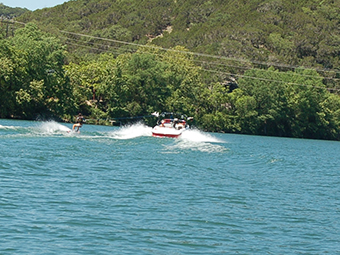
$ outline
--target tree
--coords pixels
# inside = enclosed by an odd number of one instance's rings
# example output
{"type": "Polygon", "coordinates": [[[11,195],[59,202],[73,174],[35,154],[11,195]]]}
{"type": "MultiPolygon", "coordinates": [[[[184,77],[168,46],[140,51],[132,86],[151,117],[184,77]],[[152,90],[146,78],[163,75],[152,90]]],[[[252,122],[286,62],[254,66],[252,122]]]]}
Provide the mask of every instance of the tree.
{"type": "Polygon", "coordinates": [[[7,39],[6,45],[2,49],[3,54],[7,54],[7,60],[12,63],[13,71],[7,83],[7,93],[10,95],[8,99],[13,107],[12,114],[22,115],[26,118],[33,118],[38,115],[45,116],[52,115],[59,116],[66,114],[71,110],[72,106],[71,90],[64,75],[63,67],[65,59],[65,52],[59,40],[39,30],[35,24],[27,24],[24,28],[17,30],[14,37],[7,39]]]}
{"type": "MultiPolygon", "coordinates": [[[[258,115],[251,123],[257,127],[252,133],[274,135],[278,135],[309,138],[326,139],[331,139],[339,129],[337,126],[338,120],[333,114],[336,114],[335,106],[338,100],[326,90],[321,77],[315,70],[303,69],[298,69],[293,72],[279,72],[270,67],[268,70],[251,70],[246,72],[244,77],[239,80],[239,86],[247,96],[251,96],[256,101],[256,107],[251,109],[257,111],[258,115]]],[[[248,105],[249,100],[238,105],[248,105]]],[[[239,112],[238,116],[245,115],[239,112]]],[[[246,108],[245,113],[249,112],[246,108]]]]}

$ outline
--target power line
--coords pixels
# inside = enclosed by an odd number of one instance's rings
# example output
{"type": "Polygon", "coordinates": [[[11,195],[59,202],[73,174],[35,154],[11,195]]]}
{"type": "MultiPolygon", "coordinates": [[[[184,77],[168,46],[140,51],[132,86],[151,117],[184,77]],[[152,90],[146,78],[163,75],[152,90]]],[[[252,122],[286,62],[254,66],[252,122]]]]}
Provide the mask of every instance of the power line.
{"type": "Polygon", "coordinates": [[[70,32],[62,30],[58,30],[62,33],[64,33],[78,36],[101,40],[128,45],[139,47],[149,48],[151,49],[168,51],[197,56],[204,57],[219,59],[223,60],[240,62],[243,63],[249,63],[267,66],[272,66],[284,68],[313,70],[320,72],[333,72],[339,74],[340,74],[340,71],[335,70],[331,69],[322,69],[292,65],[268,62],[264,62],[252,60],[248,60],[240,58],[233,58],[227,57],[208,54],[174,49],[165,48],[158,46],[151,45],[145,44],[147,45],[118,40],[105,38],[101,37],[88,35],[79,33],[70,32]]]}
{"type": "MultiPolygon", "coordinates": [[[[148,47],[156,49],[160,49],[170,51],[172,51],[184,53],[189,53],[185,51],[181,51],[170,49],[165,49],[160,47],[149,45],[145,45],[126,42],[116,40],[112,39],[107,39],[99,37],[87,36],[86,34],[86,37],[97,38],[99,38],[103,40],[117,42],[122,42],[126,44],[132,45],[136,45],[144,47],[148,47]]],[[[230,65],[224,63],[218,62],[212,62],[200,60],[194,60],[196,59],[192,60],[192,61],[204,64],[208,64],[225,66],[240,69],[251,70],[251,68],[249,67],[230,65]]],[[[333,78],[329,77],[324,77],[294,73],[289,73],[290,75],[297,76],[313,78],[319,78],[335,80],[340,80],[340,79],[333,78]]],[[[122,49],[121,48],[116,46],[91,43],[97,45],[107,47],[113,47],[118,49],[122,49]]],[[[86,47],[102,51],[113,51],[110,49],[101,49],[88,46],[86,47]]],[[[205,71],[218,72],[222,73],[229,74],[221,71],[210,70],[208,69],[204,69],[205,71]]],[[[162,56],[162,55],[154,53],[150,53],[154,55],[162,56]]],[[[307,68],[303,68],[301,69],[312,70],[308,68],[307,68]]],[[[231,74],[230,75],[240,76],[241,75],[231,74]]],[[[72,38],[70,39],[76,41],[76,39],[72,38]]],[[[265,70],[271,72],[276,72],[269,70],[265,70]]],[[[67,44],[71,44],[72,43],[64,42],[67,44]]],[[[90,44],[90,41],[86,43],[90,44]]],[[[71,33],[74,34],[78,34],[76,33],[71,33]]],[[[311,69],[314,70],[318,70],[316,69],[311,69]]]]}
{"type": "MultiPolygon", "coordinates": [[[[213,62],[198,60],[193,60],[194,62],[198,62],[204,64],[208,64],[224,66],[229,67],[240,69],[248,70],[252,70],[254,68],[240,66],[230,65],[222,63],[217,62],[213,62]]],[[[302,74],[293,72],[291,73],[284,72],[287,74],[294,76],[298,76],[310,78],[320,78],[338,81],[340,79],[329,77],[325,77],[310,75],[302,74]]],[[[277,71],[275,70],[268,70],[267,68],[266,72],[271,72],[273,73],[277,71]]],[[[205,69],[203,70],[209,71],[209,69],[205,69]]]]}
{"type": "MultiPolygon", "coordinates": [[[[233,58],[202,53],[193,52],[174,49],[165,48],[158,46],[141,44],[130,42],[120,40],[105,38],[97,36],[93,36],[85,34],[66,31],[64,30],[59,30],[59,32],[67,34],[73,35],[106,41],[111,42],[133,46],[140,47],[148,48],[158,50],[168,51],[191,55],[211,58],[225,60],[230,61],[234,61],[243,63],[248,64],[250,63],[255,64],[267,66],[273,66],[283,68],[297,69],[308,70],[314,70],[318,72],[331,72],[335,74],[340,74],[340,71],[332,69],[325,69],[327,68],[321,69],[317,68],[307,67],[277,63],[252,60],[248,60],[240,58],[233,58]]],[[[13,20],[5,22],[17,23],[21,24],[26,25],[26,23],[20,22],[13,20]]],[[[243,68],[241,67],[233,66],[236,68],[243,68]]],[[[327,79],[326,77],[323,78],[327,79]]],[[[333,78],[328,78],[331,79],[333,78]]]]}
{"type": "MultiPolygon", "coordinates": [[[[278,80],[263,78],[252,76],[239,74],[221,71],[202,68],[200,69],[207,72],[209,72],[218,73],[236,77],[253,79],[258,80],[272,82],[279,83],[283,83],[292,85],[308,87],[312,87],[320,89],[326,89],[330,91],[340,91],[340,89],[334,88],[330,88],[303,84],[278,80]]],[[[289,73],[289,75],[309,78],[322,79],[331,79],[333,78],[319,76],[307,75],[295,73],[289,73]]],[[[75,44],[73,43],[66,43],[72,45],[80,46],[97,50],[104,51],[108,51],[112,52],[112,50],[95,48],[91,46],[75,44]]],[[[210,64],[212,63],[207,61],[194,60],[192,61],[210,64]]],[[[213,62],[212,64],[217,64],[215,65],[221,64],[217,62],[213,62]]],[[[160,56],[163,56],[159,54],[153,53],[152,54],[160,56]]],[[[102,46],[106,46],[108,45],[97,44],[102,46]]],[[[233,67],[238,68],[238,66],[230,66],[233,67]]],[[[114,53],[117,54],[121,54],[118,52],[114,53]]],[[[76,39],[72,39],[72,40],[76,41],[76,39]]],[[[115,48],[119,49],[121,48],[116,47],[115,48]]],[[[338,79],[332,79],[335,80],[340,80],[338,79]]],[[[265,70],[267,71],[265,72],[269,71],[271,70],[265,70]]],[[[274,72],[276,71],[272,71],[270,72],[274,72]]],[[[286,74],[288,74],[287,71],[286,74]]]]}
{"type": "MultiPolygon", "coordinates": [[[[336,88],[329,88],[312,85],[303,84],[278,80],[264,78],[252,76],[244,75],[239,74],[229,73],[218,71],[208,70],[202,69],[202,70],[211,72],[215,72],[222,73],[227,75],[240,77],[243,78],[247,78],[264,81],[279,83],[282,83],[292,85],[308,87],[311,87],[319,89],[324,89],[332,91],[340,91],[340,89],[336,88]]],[[[317,78],[321,79],[324,77],[318,77],[317,78]]]]}
{"type": "MultiPolygon", "coordinates": [[[[321,72],[332,72],[338,74],[339,72],[335,70],[327,69],[323,69],[307,68],[299,66],[265,62],[247,60],[239,58],[231,58],[202,53],[193,52],[175,49],[170,49],[152,45],[147,45],[106,38],[78,33],[71,32],[63,30],[58,30],[62,33],[67,34],[111,42],[137,47],[141,47],[165,51],[175,52],[183,54],[187,54],[195,56],[212,58],[229,61],[234,61],[243,63],[248,64],[250,63],[268,66],[274,66],[284,68],[289,68],[294,69],[298,68],[304,70],[313,70],[321,72]]],[[[219,73],[232,76],[244,78],[248,78],[272,82],[285,83],[293,85],[304,86],[311,86],[317,88],[319,88],[336,91],[340,91],[340,89],[334,88],[327,88],[301,84],[295,83],[285,82],[277,80],[261,78],[253,76],[249,76],[240,74],[233,73],[201,68],[201,70],[209,72],[219,73]]],[[[65,41],[65,44],[84,47],[99,51],[109,51],[118,55],[122,53],[119,51],[114,51],[111,49],[103,49],[108,47],[112,47],[121,50],[121,47],[114,46],[110,45],[106,45],[90,42],[86,42],[86,44],[90,44],[97,45],[104,47],[104,48],[96,48],[90,45],[81,45],[77,43],[73,43],[65,41]]],[[[191,60],[203,64],[225,66],[233,68],[249,70],[251,67],[237,66],[223,63],[219,62],[215,62],[199,60],[191,60]]],[[[331,80],[338,81],[339,79],[327,77],[320,77],[311,75],[307,75],[295,73],[289,73],[292,75],[304,77],[326,79],[331,80]]],[[[80,41],[74,38],[64,37],[64,39],[71,40],[79,42],[80,41]]],[[[11,21],[13,23],[26,24],[22,22],[11,21]]],[[[152,54],[158,55],[160,54],[153,53],[152,54]]]]}
{"type": "MultiPolygon", "coordinates": [[[[340,91],[340,89],[334,88],[330,88],[317,86],[284,81],[272,79],[263,78],[252,76],[239,74],[215,70],[207,69],[201,67],[201,70],[208,72],[218,73],[236,77],[253,79],[258,80],[279,83],[283,83],[298,86],[311,87],[321,89],[325,89],[331,91],[340,91]]],[[[243,69],[250,70],[250,68],[239,66],[229,65],[217,62],[213,62],[198,60],[193,60],[191,61],[207,64],[219,65],[243,69]]],[[[296,73],[294,72],[290,73],[284,72],[287,74],[294,76],[306,77],[307,78],[323,79],[340,80],[334,78],[318,76],[308,75],[296,73]]],[[[185,51],[181,51],[170,49],[166,49],[155,46],[135,44],[136,43],[123,42],[130,45],[132,44],[145,47],[149,47],[155,49],[159,49],[184,53],[188,53],[185,51]]],[[[103,51],[107,51],[114,52],[109,49],[101,49],[86,45],[80,45],[80,46],[93,49],[103,51]]],[[[99,38],[107,41],[120,42],[122,41],[111,39],[107,39],[98,37],[86,36],[87,37],[95,38],[99,38]]],[[[108,47],[112,47],[112,46],[100,44],[92,43],[93,44],[108,47]]],[[[162,56],[161,54],[151,53],[152,55],[162,56]]],[[[79,44],[67,43],[67,44],[79,46],[79,44]]],[[[114,48],[121,49],[120,47],[113,46],[114,48]]],[[[78,41],[75,39],[71,38],[72,41],[78,41]]],[[[115,54],[120,54],[120,52],[116,52],[115,54]]],[[[265,70],[267,71],[274,72],[276,71],[265,70]]],[[[77,34],[76,32],[71,34],[77,34]]],[[[87,44],[91,44],[88,41],[87,44]]],[[[309,70],[311,69],[306,69],[309,70]]]]}

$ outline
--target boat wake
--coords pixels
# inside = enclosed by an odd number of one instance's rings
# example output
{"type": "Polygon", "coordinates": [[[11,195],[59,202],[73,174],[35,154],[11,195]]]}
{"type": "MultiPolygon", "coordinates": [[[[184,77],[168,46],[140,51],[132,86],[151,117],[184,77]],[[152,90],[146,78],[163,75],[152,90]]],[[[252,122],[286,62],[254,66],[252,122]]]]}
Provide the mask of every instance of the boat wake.
{"type": "Polygon", "coordinates": [[[10,130],[18,129],[21,127],[13,126],[6,126],[0,125],[0,129],[7,130],[5,129],[10,130]]]}
{"type": "Polygon", "coordinates": [[[194,142],[205,142],[218,143],[222,143],[224,142],[220,140],[213,136],[209,134],[196,129],[191,129],[184,131],[180,138],[182,140],[194,142]]]}
{"type": "Polygon", "coordinates": [[[181,135],[179,139],[176,140],[174,145],[168,147],[168,151],[174,153],[179,153],[180,151],[187,150],[198,151],[208,153],[220,153],[225,152],[229,150],[220,144],[225,142],[209,134],[195,129],[191,129],[186,131],[181,135]]]}
{"type": "Polygon", "coordinates": [[[43,135],[60,134],[66,134],[66,133],[71,131],[71,129],[57,122],[53,121],[48,121],[40,124],[36,129],[36,131],[43,135]]]}
{"type": "Polygon", "coordinates": [[[26,124],[22,126],[4,125],[0,125],[1,136],[4,137],[31,137],[44,136],[67,135],[71,130],[71,129],[57,122],[53,121],[48,121],[44,122],[23,122],[26,124]]]}
{"type": "Polygon", "coordinates": [[[64,124],[59,123],[55,121],[46,121],[44,122],[34,122],[34,124],[28,122],[21,126],[0,125],[0,137],[39,137],[41,136],[70,137],[74,136],[81,139],[94,139],[103,142],[114,139],[115,140],[124,140],[135,139],[141,137],[149,137],[153,139],[164,139],[164,147],[166,153],[177,153],[189,150],[193,151],[210,152],[223,152],[227,150],[222,144],[226,142],[220,140],[216,137],[208,133],[203,132],[196,129],[189,129],[182,133],[182,135],[178,138],[162,138],[152,137],[152,128],[141,123],[111,129],[110,127],[100,127],[88,126],[88,128],[84,127],[81,133],[72,132],[72,130],[64,124]]]}
{"type": "Polygon", "coordinates": [[[146,136],[150,136],[152,135],[151,131],[151,127],[149,127],[141,123],[137,123],[139,124],[128,125],[130,126],[124,126],[116,130],[109,133],[109,137],[116,139],[123,139],[121,140],[129,139],[133,139],[139,137],[146,136]]]}

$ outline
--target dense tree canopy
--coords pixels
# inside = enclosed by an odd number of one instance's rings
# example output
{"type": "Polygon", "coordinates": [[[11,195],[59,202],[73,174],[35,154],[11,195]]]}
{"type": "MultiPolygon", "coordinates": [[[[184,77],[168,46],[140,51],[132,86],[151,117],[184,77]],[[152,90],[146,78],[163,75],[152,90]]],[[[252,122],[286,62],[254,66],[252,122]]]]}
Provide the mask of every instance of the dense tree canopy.
{"type": "Polygon", "coordinates": [[[216,0],[206,1],[189,0],[185,1],[163,0],[136,1],[126,0],[118,1],[96,0],[79,0],[67,2],[53,8],[47,8],[33,12],[27,12],[18,19],[25,22],[34,20],[48,29],[52,26],[62,30],[99,36],[112,39],[145,43],[148,39],[153,39],[153,43],[168,48],[181,45],[192,51],[253,60],[321,68],[340,68],[339,52],[340,38],[339,26],[340,22],[340,6],[339,1],[322,1],[308,0],[296,2],[285,0],[254,0],[250,1],[234,0],[220,1],[216,0]]]}
{"type": "Polygon", "coordinates": [[[327,139],[339,139],[340,123],[340,34],[338,27],[340,23],[340,5],[335,1],[302,1],[295,3],[284,0],[252,1],[187,1],[183,2],[170,0],[134,1],[76,0],[54,7],[25,13],[17,19],[23,22],[35,21],[24,26],[14,23],[2,23],[0,46],[0,118],[17,117],[30,119],[38,117],[52,117],[68,120],[79,111],[92,119],[109,120],[123,117],[148,115],[155,111],[179,111],[195,117],[197,127],[210,131],[327,139]],[[7,24],[16,27],[9,34],[7,24]]]}
{"type": "Polygon", "coordinates": [[[42,32],[34,24],[28,24],[25,28],[17,30],[15,36],[8,39],[0,41],[0,63],[1,68],[0,77],[0,96],[1,98],[0,117],[21,116],[28,118],[32,118],[38,115],[54,115],[58,116],[68,112],[72,107],[73,98],[70,95],[70,86],[64,74],[63,68],[65,57],[65,52],[59,40],[42,32]]]}
{"type": "Polygon", "coordinates": [[[24,13],[29,11],[28,9],[24,8],[13,8],[6,6],[0,2],[0,17],[4,19],[9,19],[13,18],[18,17],[24,13]]]}

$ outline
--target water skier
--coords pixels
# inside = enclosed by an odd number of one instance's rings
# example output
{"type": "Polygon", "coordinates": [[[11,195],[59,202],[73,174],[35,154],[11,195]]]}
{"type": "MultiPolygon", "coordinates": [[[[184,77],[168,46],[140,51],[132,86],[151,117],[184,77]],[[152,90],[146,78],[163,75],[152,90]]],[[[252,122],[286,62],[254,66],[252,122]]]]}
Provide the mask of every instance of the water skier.
{"type": "Polygon", "coordinates": [[[76,119],[76,124],[73,125],[72,130],[76,130],[74,129],[77,128],[76,131],[77,132],[79,132],[79,128],[83,127],[82,126],[84,122],[85,124],[85,118],[81,115],[83,114],[79,113],[76,119]]]}

